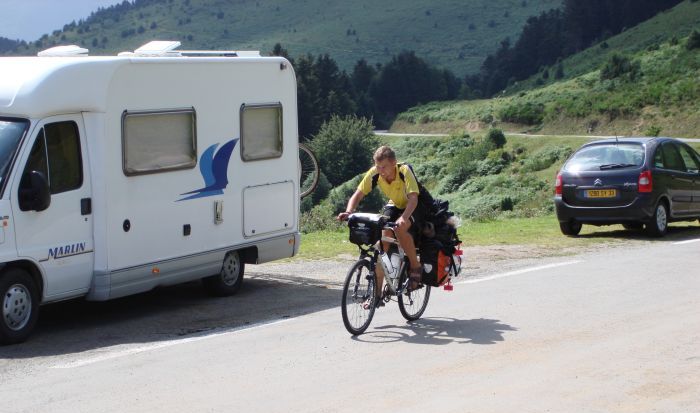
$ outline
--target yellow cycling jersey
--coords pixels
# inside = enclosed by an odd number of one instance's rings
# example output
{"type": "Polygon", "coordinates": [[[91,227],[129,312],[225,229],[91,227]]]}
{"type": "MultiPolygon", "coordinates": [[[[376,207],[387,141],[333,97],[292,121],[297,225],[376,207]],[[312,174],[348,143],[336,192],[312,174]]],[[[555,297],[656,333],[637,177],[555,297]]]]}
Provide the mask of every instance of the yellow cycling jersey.
{"type": "Polygon", "coordinates": [[[420,194],[417,180],[410,167],[406,164],[396,164],[395,179],[389,184],[383,177],[379,176],[377,170],[374,166],[367,171],[357,189],[367,196],[373,190],[373,177],[378,175],[377,184],[383,192],[397,208],[405,209],[408,202],[407,194],[412,193],[420,194]],[[403,174],[403,179],[399,176],[403,174]]]}

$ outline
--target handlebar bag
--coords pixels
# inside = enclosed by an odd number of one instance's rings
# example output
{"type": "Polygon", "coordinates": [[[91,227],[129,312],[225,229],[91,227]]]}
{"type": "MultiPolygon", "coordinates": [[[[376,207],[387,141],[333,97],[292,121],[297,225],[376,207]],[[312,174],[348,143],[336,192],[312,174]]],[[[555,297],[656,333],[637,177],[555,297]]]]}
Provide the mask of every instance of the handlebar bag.
{"type": "Polygon", "coordinates": [[[382,229],[386,223],[386,217],[378,214],[359,213],[351,214],[348,220],[348,224],[350,232],[349,238],[350,242],[359,245],[370,245],[375,243],[381,239],[382,229]]]}

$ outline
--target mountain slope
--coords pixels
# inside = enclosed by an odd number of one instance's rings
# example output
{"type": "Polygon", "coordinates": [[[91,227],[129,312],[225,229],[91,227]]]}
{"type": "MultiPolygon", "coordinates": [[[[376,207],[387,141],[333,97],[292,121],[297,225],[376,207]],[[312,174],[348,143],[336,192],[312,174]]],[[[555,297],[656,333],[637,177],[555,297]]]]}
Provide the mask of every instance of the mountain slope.
{"type": "Polygon", "coordinates": [[[33,54],[37,51],[58,44],[77,44],[91,49],[92,54],[108,54],[136,48],[150,40],[181,40],[186,49],[254,49],[267,52],[279,41],[294,57],[304,53],[320,54],[327,53],[345,69],[350,69],[356,61],[363,58],[372,63],[386,61],[403,50],[414,50],[418,56],[460,75],[477,71],[485,56],[495,50],[503,38],[516,36],[529,17],[560,6],[562,0],[470,0],[468,4],[459,0],[404,0],[400,2],[368,0],[137,0],[133,5],[127,2],[98,11],[84,22],[69,24],[26,47],[20,47],[16,54],[33,54]]]}
{"type": "Polygon", "coordinates": [[[606,46],[597,45],[562,62],[563,72],[569,76],[562,81],[553,80],[551,67],[545,80],[544,72],[531,79],[514,86],[503,96],[489,100],[454,102],[437,102],[412,109],[400,115],[392,129],[406,131],[438,131],[495,126],[519,130],[536,130],[559,133],[632,134],[661,134],[696,138],[700,125],[700,49],[687,50],[686,45],[688,33],[700,23],[700,1],[686,1],[673,9],[605,41],[606,46]],[[630,63],[628,71],[611,77],[601,76],[601,67],[613,63],[615,54],[630,63]]]}

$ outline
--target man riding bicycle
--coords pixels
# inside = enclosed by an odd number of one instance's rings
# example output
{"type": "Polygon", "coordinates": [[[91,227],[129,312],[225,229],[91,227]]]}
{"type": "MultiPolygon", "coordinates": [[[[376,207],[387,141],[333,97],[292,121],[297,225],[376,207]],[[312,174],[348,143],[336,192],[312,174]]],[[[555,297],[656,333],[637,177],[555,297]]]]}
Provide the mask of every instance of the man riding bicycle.
{"type": "MultiPolygon", "coordinates": [[[[413,236],[417,234],[423,214],[418,202],[419,188],[417,180],[410,167],[406,164],[398,164],[393,150],[387,146],[382,146],[375,151],[373,156],[374,166],[367,171],[355,192],[348,201],[346,211],[338,214],[337,219],[342,221],[348,219],[349,214],[353,213],[363,198],[370,193],[376,184],[391,201],[384,207],[383,214],[396,223],[395,232],[399,242],[405,251],[410,263],[410,270],[409,275],[412,289],[419,288],[422,270],[417,255],[413,236]]],[[[377,284],[379,287],[383,286],[384,274],[380,265],[376,267],[377,284]]],[[[392,237],[391,231],[384,230],[383,236],[392,237]]],[[[389,245],[383,242],[383,249],[388,251],[389,245]]],[[[381,288],[378,288],[376,293],[380,295],[381,288]]]]}

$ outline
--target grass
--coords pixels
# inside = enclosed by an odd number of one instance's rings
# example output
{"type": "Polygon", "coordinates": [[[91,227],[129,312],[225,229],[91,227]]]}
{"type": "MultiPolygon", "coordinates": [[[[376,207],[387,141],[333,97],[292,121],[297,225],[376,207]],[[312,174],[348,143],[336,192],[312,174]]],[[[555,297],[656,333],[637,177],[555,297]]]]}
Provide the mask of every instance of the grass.
{"type": "Polygon", "coordinates": [[[418,56],[437,66],[449,69],[458,75],[476,72],[487,55],[494,52],[505,37],[516,38],[528,18],[561,5],[562,0],[472,0],[467,4],[459,0],[403,0],[399,2],[378,2],[370,0],[341,1],[337,0],[268,0],[246,1],[223,0],[143,0],[131,8],[110,8],[97,12],[85,22],[74,27],[68,23],[65,29],[46,34],[39,42],[19,51],[23,54],[34,54],[39,50],[58,44],[77,44],[90,49],[97,54],[110,54],[136,48],[150,40],[181,40],[185,49],[253,50],[268,51],[279,41],[294,56],[309,53],[316,55],[328,53],[343,69],[350,70],[357,60],[364,59],[371,63],[384,62],[404,50],[414,50],[418,56]]]}
{"type": "Polygon", "coordinates": [[[301,239],[301,243],[298,255],[296,257],[300,259],[330,259],[335,258],[342,254],[348,254],[352,256],[357,255],[358,247],[348,241],[348,230],[344,231],[322,231],[302,234],[301,239]]]}
{"type": "MultiPolygon", "coordinates": [[[[584,225],[579,237],[569,237],[561,234],[555,215],[527,218],[504,218],[488,221],[466,221],[459,229],[458,233],[464,247],[478,246],[485,247],[512,246],[522,246],[537,249],[539,256],[544,251],[548,255],[572,254],[584,248],[600,245],[621,245],[632,241],[669,242],[697,237],[700,233],[700,228],[697,222],[686,222],[672,223],[665,238],[659,239],[648,238],[644,233],[627,231],[621,225],[597,226],[584,225]]],[[[348,242],[348,231],[339,231],[335,232],[319,232],[303,234],[299,254],[294,258],[304,260],[327,259],[336,259],[341,256],[354,257],[358,255],[358,247],[348,242]]]]}

